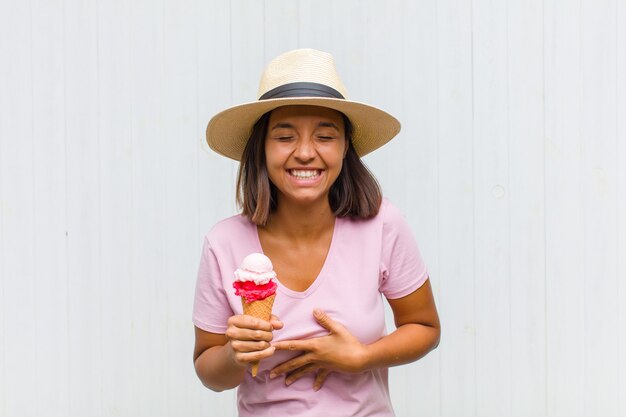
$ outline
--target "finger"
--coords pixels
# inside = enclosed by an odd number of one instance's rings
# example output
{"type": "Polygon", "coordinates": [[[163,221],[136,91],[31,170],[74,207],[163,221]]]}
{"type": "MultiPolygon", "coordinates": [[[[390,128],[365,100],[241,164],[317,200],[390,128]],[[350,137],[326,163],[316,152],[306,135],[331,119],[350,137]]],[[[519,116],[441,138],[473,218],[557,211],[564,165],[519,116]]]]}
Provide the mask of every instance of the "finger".
{"type": "Polygon", "coordinates": [[[313,387],[314,391],[319,391],[323,385],[327,377],[330,372],[330,370],[324,368],[320,368],[322,369],[319,369],[315,378],[313,387]]]}
{"type": "Polygon", "coordinates": [[[235,352],[235,358],[238,362],[243,363],[248,363],[262,360],[267,358],[273,355],[275,350],[272,346],[262,350],[251,352],[235,352]]]}
{"type": "Polygon", "coordinates": [[[267,349],[271,346],[269,342],[263,341],[251,341],[231,340],[231,344],[232,348],[235,352],[242,353],[254,352],[261,351],[267,349]]]}
{"type": "Polygon", "coordinates": [[[272,326],[273,330],[279,330],[283,328],[284,326],[283,322],[276,316],[274,315],[272,315],[270,319],[270,323],[272,326]]]}
{"type": "Polygon", "coordinates": [[[229,340],[252,341],[262,341],[269,342],[273,339],[273,335],[270,331],[266,331],[255,329],[245,329],[229,326],[226,331],[225,335],[229,340]]]}
{"type": "Polygon", "coordinates": [[[279,341],[271,344],[278,350],[297,351],[308,351],[313,350],[314,346],[311,339],[307,340],[289,340],[279,341]]]}
{"type": "Polygon", "coordinates": [[[272,326],[270,322],[265,320],[260,319],[249,315],[236,315],[230,317],[227,322],[228,326],[231,326],[243,329],[247,329],[267,331],[272,331],[272,326]]]}
{"type": "Polygon", "coordinates": [[[273,368],[270,373],[270,378],[274,378],[279,375],[284,374],[288,374],[298,369],[313,363],[311,354],[304,354],[286,361],[273,368]]]}
{"type": "Polygon", "coordinates": [[[343,326],[339,323],[330,318],[326,312],[316,307],[313,312],[314,317],[321,326],[328,330],[332,333],[337,333],[343,331],[343,326]]]}
{"type": "Polygon", "coordinates": [[[313,364],[309,364],[302,367],[295,369],[293,372],[289,373],[285,380],[285,384],[288,386],[308,373],[313,372],[316,368],[317,367],[313,364]]]}

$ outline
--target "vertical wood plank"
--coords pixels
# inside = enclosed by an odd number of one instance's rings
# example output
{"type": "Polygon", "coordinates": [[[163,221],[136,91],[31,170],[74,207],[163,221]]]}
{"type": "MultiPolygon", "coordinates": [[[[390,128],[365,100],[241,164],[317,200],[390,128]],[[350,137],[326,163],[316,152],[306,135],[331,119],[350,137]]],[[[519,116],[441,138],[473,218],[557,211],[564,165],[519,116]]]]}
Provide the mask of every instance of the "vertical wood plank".
{"type": "MultiPolygon", "coordinates": [[[[404,154],[397,157],[403,167],[402,173],[395,180],[402,192],[405,203],[404,210],[407,220],[411,226],[429,271],[436,301],[439,308],[439,286],[440,278],[438,262],[438,186],[437,121],[437,6],[435,2],[422,2],[404,1],[402,7],[402,88],[401,92],[402,106],[401,114],[402,134],[396,139],[404,142],[404,154]]],[[[404,379],[394,371],[390,381],[396,414],[400,416],[439,416],[441,412],[440,398],[441,394],[440,353],[438,349],[419,361],[399,368],[404,374],[404,379]]]]}
{"type": "Polygon", "coordinates": [[[618,393],[619,400],[618,409],[618,417],[626,417],[626,278],[626,230],[626,180],[626,74],[626,13],[626,6],[618,0],[616,4],[617,10],[615,14],[617,22],[616,43],[617,58],[616,63],[617,85],[616,93],[617,109],[617,181],[616,185],[617,193],[617,257],[618,301],[619,314],[618,319],[619,338],[618,343],[618,364],[619,368],[618,393]]]}
{"type": "MultiPolygon", "coordinates": [[[[4,341],[6,340],[5,329],[5,322],[6,312],[4,308],[5,290],[5,275],[3,265],[5,261],[4,250],[4,222],[8,219],[5,208],[6,205],[3,190],[3,176],[4,172],[0,168],[0,300],[2,304],[0,307],[0,401],[0,413],[4,415],[6,408],[6,393],[5,389],[7,380],[5,366],[6,357],[5,355],[6,345],[4,341]]],[[[0,161],[4,161],[3,154],[3,143],[6,132],[0,126],[0,161]]],[[[8,97],[6,83],[0,81],[0,97],[8,97]]],[[[6,51],[5,42],[0,40],[0,55],[5,56],[6,51]]],[[[6,100],[0,99],[0,113],[3,113],[6,106],[6,100]]],[[[0,39],[7,39],[6,34],[3,29],[0,29],[0,39]]],[[[0,124],[4,124],[4,118],[0,117],[0,124]]],[[[2,17],[6,14],[2,12],[2,17]]],[[[4,24],[4,19],[0,23],[4,24]]],[[[5,76],[1,72],[1,76],[5,76]]]]}
{"type": "Polygon", "coordinates": [[[507,56],[507,3],[488,0],[474,0],[472,4],[473,50],[473,95],[474,211],[475,233],[474,257],[475,261],[476,361],[476,415],[481,416],[506,416],[511,414],[511,337],[509,233],[509,162],[507,90],[508,79],[507,56]]]}
{"type": "Polygon", "coordinates": [[[130,46],[130,98],[131,106],[130,135],[132,139],[130,161],[131,198],[130,207],[131,233],[130,286],[132,330],[128,355],[132,365],[129,371],[132,384],[131,415],[151,417],[166,416],[166,401],[171,392],[166,389],[165,361],[167,342],[167,336],[164,325],[167,321],[167,278],[164,273],[165,245],[165,233],[163,227],[170,220],[166,217],[164,185],[166,181],[165,170],[164,110],[163,37],[164,6],[162,1],[137,0],[130,3],[130,46]]]}
{"type": "MultiPolygon", "coordinates": [[[[229,2],[199,2],[197,26],[198,34],[198,105],[197,142],[200,149],[198,153],[198,166],[199,178],[198,183],[199,213],[198,248],[200,248],[203,235],[218,221],[235,213],[235,185],[231,176],[237,169],[237,163],[210,150],[206,142],[205,131],[208,122],[213,115],[227,108],[232,104],[231,57],[231,14],[229,2]]],[[[248,99],[255,100],[256,96],[248,99]]]]}
{"type": "Polygon", "coordinates": [[[580,10],[569,3],[558,0],[545,0],[544,7],[545,117],[546,135],[545,175],[546,191],[546,330],[548,417],[566,417],[585,416],[584,401],[585,396],[584,383],[585,378],[584,369],[585,347],[580,338],[584,337],[585,285],[583,244],[584,240],[581,183],[581,93],[580,44],[576,40],[580,39],[580,10]]]}
{"type": "MultiPolygon", "coordinates": [[[[5,329],[5,319],[7,312],[5,309],[5,286],[8,286],[8,279],[3,266],[5,262],[5,228],[4,223],[8,221],[6,198],[3,191],[4,185],[4,176],[8,173],[0,167],[0,299],[1,303],[0,308],[0,411],[4,416],[7,406],[6,385],[7,375],[5,366],[6,358],[5,352],[7,348],[5,329]]],[[[6,124],[5,118],[8,113],[7,109],[8,105],[9,90],[7,81],[6,66],[2,65],[0,68],[0,162],[4,162],[6,136],[8,138],[8,129],[3,128],[6,124]]],[[[0,3],[2,7],[0,15],[0,56],[8,56],[10,49],[7,41],[10,37],[10,27],[7,23],[9,16],[8,9],[4,3],[0,3]]]]}
{"type": "Polygon", "coordinates": [[[287,0],[264,0],[264,61],[268,62],[272,59],[280,54],[290,50],[298,48],[299,42],[299,33],[298,29],[299,17],[299,5],[297,1],[287,0]]]}
{"type": "MultiPolygon", "coordinates": [[[[333,47],[336,42],[333,31],[335,11],[333,11],[330,16],[328,14],[318,12],[321,10],[333,10],[334,7],[341,6],[337,3],[347,3],[349,6],[351,2],[335,2],[331,0],[321,0],[317,1],[303,0],[298,0],[298,39],[300,48],[311,48],[329,52],[333,52],[333,47]]],[[[344,35],[350,32],[345,30],[344,35]]]]}
{"type": "Polygon", "coordinates": [[[169,393],[163,415],[198,415],[202,405],[193,400],[197,381],[189,356],[193,346],[193,332],[189,320],[198,265],[198,150],[197,116],[198,112],[198,39],[196,30],[197,4],[196,0],[178,1],[167,0],[164,4],[164,68],[165,86],[164,90],[165,148],[165,218],[178,220],[165,225],[165,249],[166,257],[164,277],[166,296],[165,303],[167,345],[165,349],[165,391],[169,393]]]}
{"type": "Polygon", "coordinates": [[[101,137],[98,127],[98,74],[97,9],[95,1],[66,0],[64,4],[65,86],[65,121],[67,152],[67,191],[68,315],[69,374],[70,411],[68,416],[102,415],[102,372],[107,365],[103,362],[101,325],[102,319],[100,236],[100,144],[101,137]]]}
{"type": "Polygon", "coordinates": [[[69,414],[69,388],[67,382],[69,378],[68,347],[66,225],[66,186],[64,84],[63,5],[61,1],[35,1],[32,5],[32,64],[35,69],[32,74],[33,102],[33,173],[34,177],[33,192],[35,237],[34,242],[35,322],[31,324],[35,330],[37,340],[46,342],[36,344],[35,364],[37,371],[37,415],[61,416],[69,414]]]}
{"type": "Polygon", "coordinates": [[[511,415],[519,417],[542,417],[547,415],[546,404],[546,382],[545,251],[544,151],[543,54],[543,1],[510,0],[508,4],[507,22],[508,101],[509,173],[510,244],[509,248],[510,260],[511,328],[511,415]]]}
{"type": "MultiPolygon", "coordinates": [[[[355,72],[362,71],[364,75],[363,84],[358,86],[358,91],[365,102],[381,108],[401,119],[402,114],[402,62],[403,58],[402,49],[403,42],[402,33],[402,2],[398,0],[384,2],[368,1],[363,3],[366,7],[365,25],[368,29],[364,33],[364,40],[363,63],[362,68],[355,67],[355,72]]],[[[402,209],[405,204],[404,199],[405,195],[403,187],[394,186],[404,173],[407,141],[402,132],[398,137],[367,157],[366,160],[380,183],[384,193],[402,209]],[[388,164],[389,160],[403,161],[399,163],[388,164]]]]}
{"type": "Polygon", "coordinates": [[[312,28],[320,39],[325,39],[326,34],[321,33],[326,30],[330,31],[331,36],[327,51],[333,54],[338,71],[347,89],[350,99],[357,101],[363,101],[367,102],[371,100],[369,85],[370,80],[366,64],[366,56],[372,47],[367,42],[367,33],[371,28],[371,19],[376,19],[376,16],[372,16],[371,2],[353,1],[335,1],[326,9],[322,9],[323,3],[318,6],[316,1],[316,9],[312,11],[313,15],[320,15],[326,22],[330,22],[330,27],[322,26],[312,28]],[[326,16],[318,10],[329,10],[330,15],[326,16]]]}
{"type": "Polygon", "coordinates": [[[3,63],[11,63],[0,65],[0,89],[3,93],[0,99],[0,180],[2,220],[3,224],[2,249],[2,277],[5,287],[2,302],[3,339],[3,369],[7,383],[2,388],[4,402],[2,412],[8,416],[31,416],[37,414],[37,394],[31,391],[33,377],[45,373],[36,366],[37,349],[35,252],[34,242],[37,235],[34,226],[34,180],[33,91],[32,80],[33,72],[32,47],[33,28],[30,2],[3,2],[0,20],[0,41],[3,63]]]}
{"type": "Polygon", "coordinates": [[[273,57],[266,59],[264,55],[265,47],[265,23],[263,18],[264,12],[264,6],[262,2],[251,0],[236,0],[231,3],[231,28],[232,92],[233,104],[243,103],[256,100],[257,96],[259,79],[264,68],[273,57]]]}
{"type": "Polygon", "coordinates": [[[98,124],[100,164],[100,248],[101,260],[100,271],[102,302],[102,360],[106,365],[102,370],[102,381],[103,411],[105,415],[133,414],[133,364],[131,360],[134,326],[132,314],[132,291],[134,278],[131,274],[132,244],[132,154],[133,150],[130,66],[130,5],[122,0],[109,2],[98,2],[98,99],[99,111],[98,124]]]}
{"type": "Polygon", "coordinates": [[[616,91],[617,113],[616,117],[617,139],[617,150],[616,154],[617,174],[616,188],[617,192],[617,255],[618,263],[617,267],[618,285],[618,327],[619,331],[618,348],[618,371],[619,375],[618,386],[618,417],[626,417],[626,277],[626,190],[626,138],[626,31],[626,6],[620,2],[616,2],[616,46],[617,56],[616,63],[617,85],[616,91]]]}
{"type": "Polygon", "coordinates": [[[616,2],[612,0],[598,1],[585,1],[581,1],[581,75],[582,79],[581,98],[581,139],[582,169],[581,186],[582,190],[583,246],[584,255],[583,276],[585,304],[584,317],[584,387],[585,415],[594,416],[615,415],[619,405],[618,388],[619,377],[617,368],[619,335],[615,331],[619,324],[617,260],[617,206],[616,181],[617,171],[615,154],[617,145],[615,92],[616,88],[616,2]]]}
{"type": "Polygon", "coordinates": [[[439,147],[438,153],[439,227],[440,314],[442,325],[441,364],[441,416],[474,415],[476,410],[475,315],[474,261],[473,164],[471,50],[471,2],[443,1],[437,3],[438,75],[437,124],[439,147]]]}

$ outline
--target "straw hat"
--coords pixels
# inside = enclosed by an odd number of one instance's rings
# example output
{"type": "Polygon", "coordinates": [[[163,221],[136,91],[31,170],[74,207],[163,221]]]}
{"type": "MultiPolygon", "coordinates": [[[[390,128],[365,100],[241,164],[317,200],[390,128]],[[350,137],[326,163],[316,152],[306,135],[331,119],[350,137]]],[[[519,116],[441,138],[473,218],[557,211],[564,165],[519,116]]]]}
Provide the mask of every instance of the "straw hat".
{"type": "Polygon", "coordinates": [[[289,105],[313,105],[334,109],[346,115],[353,125],[353,137],[352,142],[358,155],[363,156],[382,146],[393,138],[400,130],[400,124],[398,120],[386,112],[371,105],[348,100],[346,89],[339,77],[331,54],[311,49],[297,49],[285,53],[272,60],[266,68],[260,80],[257,101],[234,106],[217,114],[209,121],[206,132],[207,142],[212,149],[220,154],[239,161],[254,125],[263,114],[279,107],[289,105]]]}

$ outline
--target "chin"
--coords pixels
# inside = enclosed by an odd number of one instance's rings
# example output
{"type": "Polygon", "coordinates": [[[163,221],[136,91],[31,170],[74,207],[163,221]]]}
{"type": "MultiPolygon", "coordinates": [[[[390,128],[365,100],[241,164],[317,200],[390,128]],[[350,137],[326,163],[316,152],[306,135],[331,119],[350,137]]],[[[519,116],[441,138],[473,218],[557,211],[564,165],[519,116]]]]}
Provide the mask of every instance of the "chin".
{"type": "Polygon", "coordinates": [[[322,195],[317,194],[315,195],[296,195],[284,196],[283,199],[287,201],[291,204],[300,205],[313,205],[321,203],[329,203],[328,194],[322,195]]]}

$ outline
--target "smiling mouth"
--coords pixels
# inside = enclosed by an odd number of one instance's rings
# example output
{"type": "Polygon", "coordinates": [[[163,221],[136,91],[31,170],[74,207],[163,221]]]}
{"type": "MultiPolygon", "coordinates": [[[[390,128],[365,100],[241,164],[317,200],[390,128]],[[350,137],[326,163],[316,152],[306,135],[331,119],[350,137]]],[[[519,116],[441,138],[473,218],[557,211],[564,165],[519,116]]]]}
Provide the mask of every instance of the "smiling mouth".
{"type": "Polygon", "coordinates": [[[298,179],[307,180],[309,180],[317,178],[321,174],[321,170],[315,169],[311,170],[289,169],[288,172],[290,175],[298,179]]]}

